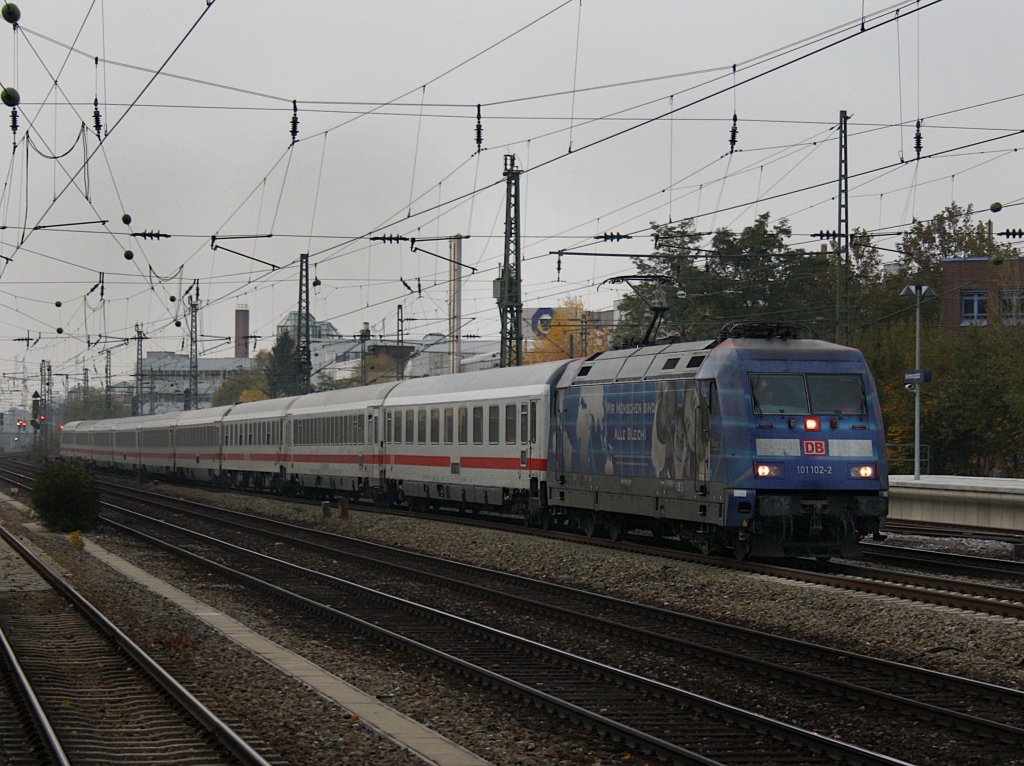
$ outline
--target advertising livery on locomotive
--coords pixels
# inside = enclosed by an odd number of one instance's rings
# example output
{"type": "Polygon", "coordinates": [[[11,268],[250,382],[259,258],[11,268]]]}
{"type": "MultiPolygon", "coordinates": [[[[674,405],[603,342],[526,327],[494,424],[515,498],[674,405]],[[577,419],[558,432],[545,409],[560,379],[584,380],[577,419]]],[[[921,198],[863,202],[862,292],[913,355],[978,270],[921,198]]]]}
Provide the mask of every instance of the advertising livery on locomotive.
{"type": "Polygon", "coordinates": [[[505,513],[542,526],[561,525],[618,539],[634,529],[683,539],[705,552],[730,552],[737,556],[857,555],[859,539],[877,533],[887,513],[888,487],[884,432],[875,385],[860,351],[819,340],[797,339],[791,330],[773,325],[740,325],[711,340],[606,351],[587,358],[410,380],[188,412],[67,424],[62,434],[61,453],[101,466],[221,485],[320,495],[372,498],[376,503],[505,513]]]}

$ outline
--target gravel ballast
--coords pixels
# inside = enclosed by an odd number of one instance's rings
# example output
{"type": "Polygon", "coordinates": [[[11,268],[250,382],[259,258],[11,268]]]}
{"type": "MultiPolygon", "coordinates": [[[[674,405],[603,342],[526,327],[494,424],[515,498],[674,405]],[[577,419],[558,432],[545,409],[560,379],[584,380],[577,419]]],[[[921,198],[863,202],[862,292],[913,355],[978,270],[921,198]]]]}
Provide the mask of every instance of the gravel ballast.
{"type": "MultiPolygon", "coordinates": [[[[339,533],[582,588],[1016,688],[1024,688],[1024,626],[1018,621],[741,573],[715,567],[529,537],[514,533],[353,511],[347,520],[327,520],[339,533]]],[[[203,572],[190,572],[164,555],[115,535],[98,532],[90,539],[310,659],[495,764],[582,764],[645,763],[643,758],[574,731],[532,709],[515,709],[502,698],[356,638],[339,647],[337,634],[315,635],[280,617],[273,602],[260,604],[203,572]]],[[[291,681],[203,625],[73,547],[65,535],[34,532],[29,537],[68,571],[73,583],[101,608],[110,610],[133,638],[165,665],[203,669],[200,696],[218,700],[221,715],[263,738],[290,764],[407,764],[420,762],[298,683],[291,681]]],[[[217,494],[214,502],[311,524],[320,522],[320,509],[282,501],[217,494]]],[[[0,515],[8,529],[26,517],[7,502],[0,515]]],[[[196,499],[209,497],[199,489],[160,487],[170,495],[196,499]]]]}

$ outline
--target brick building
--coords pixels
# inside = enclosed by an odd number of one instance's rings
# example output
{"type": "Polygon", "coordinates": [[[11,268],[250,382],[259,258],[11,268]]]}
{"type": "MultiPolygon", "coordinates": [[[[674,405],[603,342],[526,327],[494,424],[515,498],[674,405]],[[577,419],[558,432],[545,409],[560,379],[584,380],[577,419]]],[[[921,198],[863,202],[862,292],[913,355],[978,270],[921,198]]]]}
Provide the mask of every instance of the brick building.
{"type": "Polygon", "coordinates": [[[942,326],[949,328],[987,325],[998,317],[1005,324],[1024,324],[1024,258],[1008,259],[997,265],[984,258],[946,259],[942,264],[941,316],[942,326]]]}

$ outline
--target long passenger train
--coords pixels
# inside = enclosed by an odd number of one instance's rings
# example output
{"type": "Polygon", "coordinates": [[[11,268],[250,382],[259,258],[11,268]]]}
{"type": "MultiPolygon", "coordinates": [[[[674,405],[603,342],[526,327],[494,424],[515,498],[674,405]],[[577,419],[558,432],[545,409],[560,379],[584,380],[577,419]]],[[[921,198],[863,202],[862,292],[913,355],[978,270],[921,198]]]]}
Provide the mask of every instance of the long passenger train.
{"type": "Polygon", "coordinates": [[[857,555],[859,539],[878,532],[888,510],[888,484],[884,432],[875,384],[859,350],[796,336],[775,325],[734,326],[714,340],[605,351],[586,358],[393,382],[180,413],[68,423],[61,434],[61,453],[103,467],[232,487],[373,499],[377,504],[499,512],[542,526],[560,525],[617,539],[632,530],[647,530],[657,536],[676,535],[705,552],[733,552],[736,556],[857,555]]]}

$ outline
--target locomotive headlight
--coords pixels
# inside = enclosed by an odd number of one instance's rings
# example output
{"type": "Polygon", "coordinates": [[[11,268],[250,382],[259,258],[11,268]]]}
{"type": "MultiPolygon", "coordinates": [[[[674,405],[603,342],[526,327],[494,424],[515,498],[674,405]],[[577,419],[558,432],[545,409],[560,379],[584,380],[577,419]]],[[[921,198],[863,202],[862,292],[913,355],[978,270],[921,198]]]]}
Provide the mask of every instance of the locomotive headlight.
{"type": "Polygon", "coordinates": [[[875,478],[875,465],[861,465],[859,466],[850,466],[850,478],[875,478]]]}
{"type": "Polygon", "coordinates": [[[759,478],[778,478],[784,476],[784,471],[783,466],[779,464],[759,463],[754,463],[754,474],[759,478]]]}
{"type": "Polygon", "coordinates": [[[804,422],[805,430],[810,431],[817,431],[821,430],[821,422],[819,418],[815,417],[805,417],[804,422]]]}

